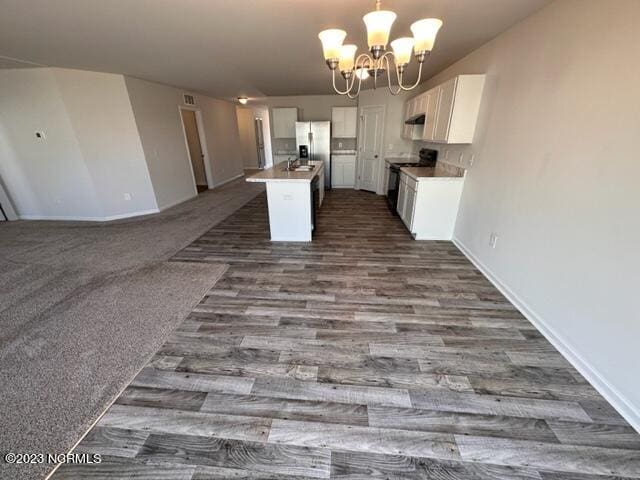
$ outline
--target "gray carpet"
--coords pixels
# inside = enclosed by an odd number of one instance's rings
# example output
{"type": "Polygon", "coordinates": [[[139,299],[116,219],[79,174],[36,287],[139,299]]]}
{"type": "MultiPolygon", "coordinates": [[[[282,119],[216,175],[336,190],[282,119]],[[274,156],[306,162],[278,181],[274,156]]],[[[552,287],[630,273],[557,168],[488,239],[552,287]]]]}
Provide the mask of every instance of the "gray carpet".
{"type": "MultiPolygon", "coordinates": [[[[0,224],[0,451],[66,453],[86,431],[225,270],[225,265],[202,265],[166,262],[169,257],[261,192],[261,187],[239,180],[157,215],[105,224],[60,222],[17,222],[0,224]]],[[[53,465],[8,466],[0,460],[0,478],[25,479],[45,478],[53,465]]]]}

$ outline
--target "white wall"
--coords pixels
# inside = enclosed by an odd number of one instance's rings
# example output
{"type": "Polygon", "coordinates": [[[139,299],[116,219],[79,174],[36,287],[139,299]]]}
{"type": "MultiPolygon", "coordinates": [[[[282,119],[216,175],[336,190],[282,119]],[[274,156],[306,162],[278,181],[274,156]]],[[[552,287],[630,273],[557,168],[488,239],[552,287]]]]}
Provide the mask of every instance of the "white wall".
{"type": "Polygon", "coordinates": [[[123,215],[151,213],[157,210],[154,194],[123,76],[117,75],[66,69],[53,69],[56,81],[76,136],[77,142],[94,185],[96,195],[101,203],[103,215],[108,218],[123,216],[123,215]]]}
{"type": "Polygon", "coordinates": [[[20,216],[24,218],[87,218],[104,216],[94,189],[92,180],[83,158],[70,120],[57,85],[53,69],[13,69],[0,71],[0,121],[3,126],[9,155],[0,162],[0,172],[12,200],[20,216]],[[37,140],[34,131],[43,131],[47,137],[43,140],[37,140]]]}
{"type": "MultiPolygon", "coordinates": [[[[126,84],[159,207],[164,209],[197,195],[187,150],[178,106],[184,106],[183,99],[184,90],[169,86],[125,76],[126,84]]],[[[207,147],[208,169],[211,172],[213,187],[243,173],[242,159],[234,104],[200,95],[194,95],[197,109],[201,111],[207,147]]]]}
{"type": "Polygon", "coordinates": [[[558,0],[527,19],[430,80],[426,88],[462,73],[487,73],[489,77],[474,146],[458,147],[453,151],[465,154],[465,165],[473,152],[477,159],[468,173],[455,234],[457,241],[482,266],[609,399],[638,429],[640,425],[640,378],[637,373],[640,320],[636,297],[640,279],[640,199],[639,180],[640,102],[640,1],[558,0]],[[490,249],[488,239],[492,231],[499,236],[496,248],[490,249]]]}
{"type": "Polygon", "coordinates": [[[53,68],[35,68],[4,70],[0,71],[0,122],[3,126],[2,139],[4,154],[0,169],[6,188],[21,218],[54,219],[102,220],[152,212],[157,209],[122,76],[118,75],[53,68]],[[36,139],[35,131],[44,131],[45,139],[36,139]],[[131,200],[125,200],[123,193],[129,193],[131,200]]]}

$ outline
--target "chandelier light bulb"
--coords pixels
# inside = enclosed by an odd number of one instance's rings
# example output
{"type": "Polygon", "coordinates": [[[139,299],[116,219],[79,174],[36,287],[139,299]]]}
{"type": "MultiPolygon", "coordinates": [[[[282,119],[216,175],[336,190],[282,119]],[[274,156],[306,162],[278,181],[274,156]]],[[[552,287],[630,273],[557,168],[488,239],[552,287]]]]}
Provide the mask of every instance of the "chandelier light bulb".
{"type": "Polygon", "coordinates": [[[357,46],[352,44],[342,45],[340,52],[339,61],[339,70],[342,72],[349,72],[353,70],[354,66],[355,59],[355,55],[357,50],[357,46]]]}
{"type": "Polygon", "coordinates": [[[391,46],[394,54],[396,65],[401,66],[406,66],[410,61],[413,48],[414,44],[414,39],[410,37],[403,37],[395,40],[391,42],[391,46]]]}
{"type": "Polygon", "coordinates": [[[364,81],[364,80],[368,79],[370,75],[369,74],[368,70],[365,68],[357,68],[355,72],[356,77],[359,79],[364,81]]]}
{"type": "Polygon", "coordinates": [[[378,10],[366,14],[363,18],[367,31],[368,45],[370,49],[376,48],[384,50],[389,41],[389,37],[392,25],[396,18],[396,14],[392,11],[378,10]]]}
{"type": "Polygon", "coordinates": [[[346,32],[344,30],[336,29],[328,29],[320,32],[318,36],[322,43],[324,57],[327,62],[332,61],[337,62],[340,57],[340,53],[343,42],[346,36],[346,32]]]}
{"type": "Polygon", "coordinates": [[[246,97],[238,97],[237,99],[240,104],[245,105],[247,104],[248,100],[248,98],[246,97]]]}
{"type": "Polygon", "coordinates": [[[442,27],[443,23],[440,19],[433,18],[419,20],[412,24],[410,28],[414,37],[414,50],[416,55],[425,52],[430,52],[433,48],[439,29],[442,27]]]}

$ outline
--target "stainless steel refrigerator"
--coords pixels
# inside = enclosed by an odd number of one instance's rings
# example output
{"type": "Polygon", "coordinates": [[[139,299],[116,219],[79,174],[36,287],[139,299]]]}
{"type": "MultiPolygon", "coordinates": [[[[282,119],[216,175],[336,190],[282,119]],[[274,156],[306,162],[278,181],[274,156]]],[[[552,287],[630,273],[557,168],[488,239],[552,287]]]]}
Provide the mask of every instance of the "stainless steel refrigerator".
{"type": "Polygon", "coordinates": [[[308,160],[323,161],[325,170],[324,173],[324,179],[325,189],[331,189],[331,170],[330,157],[331,127],[331,121],[316,121],[314,122],[296,122],[296,143],[298,155],[300,155],[301,147],[306,145],[308,153],[308,160]]]}

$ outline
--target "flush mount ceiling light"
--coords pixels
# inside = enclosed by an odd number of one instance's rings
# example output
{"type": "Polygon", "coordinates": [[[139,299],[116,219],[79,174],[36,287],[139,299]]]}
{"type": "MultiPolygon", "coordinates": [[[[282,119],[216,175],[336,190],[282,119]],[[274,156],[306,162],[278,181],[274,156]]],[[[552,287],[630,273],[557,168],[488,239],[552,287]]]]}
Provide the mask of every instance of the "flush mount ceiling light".
{"type": "Polygon", "coordinates": [[[443,23],[440,19],[430,18],[417,21],[410,26],[413,37],[404,37],[394,40],[390,44],[393,51],[386,51],[391,28],[397,16],[393,11],[381,10],[381,0],[376,0],[376,10],[367,14],[363,18],[367,30],[368,44],[370,53],[364,53],[356,56],[357,46],[352,44],[343,44],[347,34],[343,29],[328,29],[319,33],[325,60],[332,73],[334,90],[339,94],[346,95],[350,98],[356,98],[359,94],[362,81],[371,76],[374,81],[374,90],[377,85],[377,78],[386,72],[389,91],[394,95],[414,88],[420,83],[423,64],[433,48],[437,34],[443,23]],[[409,86],[403,85],[403,76],[407,66],[411,62],[412,52],[419,64],[418,77],[414,84],[409,86]],[[346,90],[340,90],[336,85],[336,70],[338,70],[346,82],[346,90]],[[396,90],[392,86],[390,69],[393,65],[398,85],[396,90]],[[353,90],[357,80],[357,89],[353,90]]]}
{"type": "Polygon", "coordinates": [[[238,97],[237,99],[241,105],[246,105],[248,101],[248,98],[246,97],[238,97]]]}

